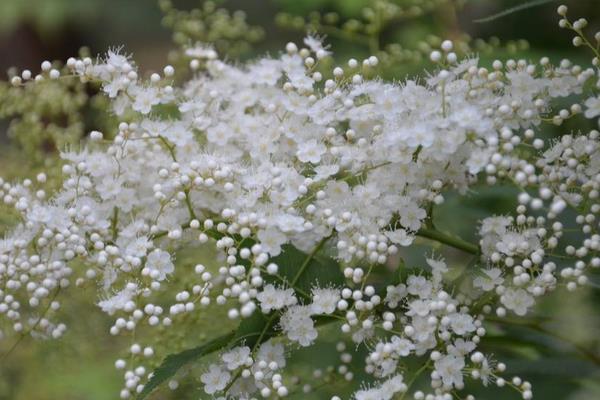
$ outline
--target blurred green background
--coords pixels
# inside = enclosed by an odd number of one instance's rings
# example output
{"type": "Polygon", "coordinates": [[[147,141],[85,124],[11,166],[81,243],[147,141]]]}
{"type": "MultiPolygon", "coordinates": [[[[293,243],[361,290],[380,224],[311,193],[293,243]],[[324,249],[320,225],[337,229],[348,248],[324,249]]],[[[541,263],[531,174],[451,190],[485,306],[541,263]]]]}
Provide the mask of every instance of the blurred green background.
{"type": "MultiPolygon", "coordinates": [[[[7,71],[12,67],[37,71],[42,60],[64,60],[86,46],[92,55],[105,52],[108,47],[124,45],[126,52],[132,54],[145,74],[162,69],[168,57],[173,58],[174,41],[181,44],[190,39],[181,28],[175,35],[156,0],[0,0],[0,71],[7,71]]],[[[591,278],[597,286],[566,295],[560,290],[545,299],[536,312],[536,320],[557,334],[549,335],[532,326],[492,326],[487,349],[508,364],[510,373],[517,373],[533,382],[535,398],[547,400],[600,400],[600,371],[598,365],[590,361],[590,354],[600,354],[600,291],[597,276],[591,278]]],[[[39,343],[27,338],[0,366],[0,400],[105,400],[117,398],[122,378],[112,365],[127,344],[124,340],[110,337],[107,333],[111,323],[88,299],[95,297],[93,287],[73,292],[63,313],[70,331],[61,340],[39,343]]],[[[520,0],[446,0],[419,15],[393,20],[379,33],[378,46],[385,48],[386,43],[401,43],[404,49],[422,41],[436,42],[430,36],[460,38],[465,33],[495,46],[474,47],[486,64],[496,57],[512,57],[536,60],[547,54],[554,62],[566,57],[588,63],[587,55],[572,48],[570,35],[558,28],[555,11],[558,1],[525,10],[488,23],[473,22],[518,4],[520,0]]],[[[304,23],[316,19],[310,12],[317,11],[323,16],[335,14],[340,21],[364,19],[364,8],[373,4],[367,0],[232,0],[217,3],[229,10],[244,10],[249,25],[262,27],[263,32],[256,31],[256,42],[241,46],[230,58],[249,58],[266,52],[277,53],[289,40],[302,41],[304,23]]],[[[486,189],[477,187],[466,197],[449,194],[448,201],[434,211],[439,228],[473,241],[478,219],[495,213],[509,213],[514,207],[514,193],[504,188],[486,189]]],[[[29,149],[16,139],[10,141],[7,132],[16,112],[0,119],[0,176],[7,178],[31,176],[57,157],[54,146],[29,149]]],[[[401,57],[380,71],[384,76],[400,79],[434,67],[414,53],[398,51],[401,57]]],[[[177,337],[166,337],[181,349],[228,327],[213,324],[209,313],[199,320],[189,321],[190,330],[177,337]]],[[[372,49],[367,43],[350,40],[328,28],[336,58],[342,63],[348,56],[367,56],[372,49]]],[[[586,16],[590,21],[592,33],[600,27],[600,0],[567,0],[572,17],[586,16]]],[[[324,341],[312,349],[298,352],[297,359],[327,365],[336,363],[335,343],[324,341]]],[[[69,140],[78,141],[82,134],[98,127],[98,108],[84,107],[69,140]]],[[[197,385],[198,373],[184,381],[178,391],[159,391],[153,399],[178,399],[207,398],[189,388],[197,385]]],[[[408,266],[421,266],[431,243],[423,243],[402,254],[408,266]]],[[[289,398],[328,399],[332,392],[344,391],[344,383],[335,381],[311,395],[298,394],[289,398]]],[[[517,398],[516,394],[506,390],[480,388],[476,398],[495,400],[517,398]]],[[[199,254],[206,254],[204,249],[191,249],[177,257],[180,265],[192,264],[199,254]]],[[[578,120],[555,129],[549,136],[589,128],[578,120]]],[[[0,234],[6,232],[14,222],[14,216],[0,207],[0,234]]],[[[462,255],[439,248],[454,266],[461,269],[468,261],[462,255]]],[[[187,10],[204,6],[201,0],[173,1],[178,10],[187,10]]],[[[407,9],[432,1],[396,0],[407,9]]],[[[356,353],[353,364],[356,374],[360,374],[361,355],[356,353]]],[[[0,343],[0,354],[10,345],[10,341],[0,343]]],[[[11,101],[0,104],[7,112],[11,101]]],[[[31,127],[23,125],[24,136],[31,127]]]]}

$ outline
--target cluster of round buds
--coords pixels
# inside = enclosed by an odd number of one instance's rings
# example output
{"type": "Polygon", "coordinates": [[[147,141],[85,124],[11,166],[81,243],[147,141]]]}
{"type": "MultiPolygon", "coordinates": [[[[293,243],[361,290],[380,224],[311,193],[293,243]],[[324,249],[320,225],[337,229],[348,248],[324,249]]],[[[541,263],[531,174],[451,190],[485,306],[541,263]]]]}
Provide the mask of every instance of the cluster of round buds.
{"type": "MultiPolygon", "coordinates": [[[[133,368],[125,370],[123,374],[125,384],[124,385],[119,394],[121,399],[129,399],[142,392],[144,386],[141,382],[146,378],[147,369],[142,365],[139,365],[133,368]]],[[[141,346],[138,344],[132,344],[130,351],[133,357],[139,356],[142,353],[151,352],[151,348],[147,347],[142,350],[141,346]]],[[[120,370],[126,369],[126,361],[120,359],[115,362],[115,367],[120,370]]]]}
{"type": "MultiPolygon", "coordinates": [[[[361,235],[357,237],[350,238],[350,245],[347,240],[341,239],[336,244],[338,251],[350,254],[357,259],[365,259],[372,263],[385,264],[389,256],[396,254],[398,251],[398,247],[390,242],[390,240],[384,235],[373,235],[367,237],[361,235]]],[[[345,276],[352,279],[356,283],[361,282],[364,276],[364,271],[360,268],[356,268],[348,267],[344,272],[345,276]]]]}
{"type": "Polygon", "coordinates": [[[435,63],[443,66],[456,63],[458,59],[457,54],[453,51],[454,45],[452,41],[448,40],[444,40],[440,46],[441,51],[437,50],[433,50],[430,54],[430,60],[435,63]]]}
{"type": "MultiPolygon", "coordinates": [[[[347,72],[340,66],[335,67],[331,72],[332,78],[324,81],[324,92],[330,94],[336,93],[340,96],[343,94],[337,89],[342,85],[350,81],[354,84],[358,84],[362,83],[364,78],[359,70],[361,64],[364,71],[376,67],[380,60],[375,56],[371,56],[362,60],[362,63],[355,59],[349,59],[347,63],[351,76],[347,76],[347,72]]],[[[315,82],[321,82],[324,78],[322,72],[317,70],[318,61],[328,56],[329,52],[316,42],[314,38],[309,37],[304,41],[310,48],[303,48],[299,49],[295,43],[291,42],[286,45],[286,50],[289,55],[299,55],[303,58],[307,71],[315,82]],[[314,52],[316,59],[311,56],[314,52]]],[[[287,89],[285,84],[284,89],[288,90],[292,88],[291,83],[287,83],[287,89]]]]}
{"type": "Polygon", "coordinates": [[[61,73],[59,69],[53,67],[51,62],[46,60],[41,63],[41,71],[34,76],[30,70],[26,69],[22,71],[20,75],[16,75],[11,78],[11,84],[14,86],[20,86],[29,81],[34,80],[36,83],[48,78],[54,80],[61,78],[61,73]]]}
{"type": "Polygon", "coordinates": [[[361,288],[353,290],[349,288],[342,289],[341,294],[341,298],[337,305],[338,310],[345,311],[345,318],[346,322],[340,326],[341,331],[345,333],[350,333],[354,330],[356,334],[352,339],[358,342],[362,341],[362,337],[360,332],[371,331],[375,324],[375,316],[370,314],[382,301],[380,296],[376,292],[373,286],[368,285],[361,288]],[[349,308],[349,302],[352,302],[351,306],[349,308]]]}
{"type": "Polygon", "coordinates": [[[600,53],[598,49],[598,44],[600,44],[600,31],[596,32],[593,39],[596,43],[596,46],[594,46],[584,32],[584,30],[588,25],[588,21],[584,18],[580,18],[572,22],[567,18],[568,8],[564,5],[560,5],[557,9],[558,15],[562,17],[559,21],[559,27],[568,29],[573,31],[575,35],[572,40],[572,42],[575,47],[586,46],[593,52],[594,56],[592,62],[594,66],[600,65],[600,53]]]}

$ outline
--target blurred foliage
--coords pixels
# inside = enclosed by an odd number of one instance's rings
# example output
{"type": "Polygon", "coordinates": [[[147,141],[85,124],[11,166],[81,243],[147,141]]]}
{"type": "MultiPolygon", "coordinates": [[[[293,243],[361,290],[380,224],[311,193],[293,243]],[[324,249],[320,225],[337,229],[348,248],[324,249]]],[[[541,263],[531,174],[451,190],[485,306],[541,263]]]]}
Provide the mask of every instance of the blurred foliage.
{"type": "Polygon", "coordinates": [[[307,2],[298,2],[287,0],[277,0],[283,5],[288,7],[293,12],[281,12],[276,17],[276,21],[279,26],[304,32],[315,32],[352,45],[352,54],[356,55],[357,45],[361,47],[364,55],[376,55],[380,60],[377,73],[387,78],[394,78],[403,73],[421,71],[424,64],[428,64],[431,51],[438,48],[444,39],[453,39],[455,50],[459,56],[474,54],[487,55],[502,53],[512,55],[528,50],[529,46],[526,40],[511,40],[503,44],[496,36],[485,40],[480,38],[472,39],[469,34],[460,29],[457,16],[464,7],[467,0],[383,0],[338,2],[330,0],[314,0],[307,2]],[[332,11],[322,12],[313,10],[331,9],[332,11]]]}
{"type": "Polygon", "coordinates": [[[244,11],[239,10],[232,12],[225,8],[219,7],[215,1],[204,1],[199,8],[195,8],[189,11],[176,9],[171,0],[159,0],[159,6],[164,15],[162,23],[172,31],[172,39],[177,46],[184,48],[200,43],[211,44],[219,54],[235,57],[250,50],[252,45],[264,38],[264,31],[262,27],[249,25],[246,20],[246,15],[244,11]]]}
{"type": "Polygon", "coordinates": [[[101,5],[102,1],[45,0],[2,0],[0,3],[0,32],[4,32],[12,30],[16,28],[24,21],[29,21],[39,29],[44,32],[51,32],[59,29],[67,20],[76,19],[84,19],[91,18],[101,5]]]}
{"type": "Polygon", "coordinates": [[[32,164],[50,166],[56,161],[56,157],[49,156],[78,143],[84,137],[86,125],[86,118],[94,118],[94,125],[103,130],[110,127],[111,118],[97,118],[98,114],[106,112],[108,101],[105,97],[97,94],[97,88],[91,88],[74,79],[67,79],[62,81],[47,80],[42,82],[16,87],[5,81],[0,82],[0,119],[5,119],[10,121],[7,131],[8,137],[17,148],[25,155],[32,164]]]}

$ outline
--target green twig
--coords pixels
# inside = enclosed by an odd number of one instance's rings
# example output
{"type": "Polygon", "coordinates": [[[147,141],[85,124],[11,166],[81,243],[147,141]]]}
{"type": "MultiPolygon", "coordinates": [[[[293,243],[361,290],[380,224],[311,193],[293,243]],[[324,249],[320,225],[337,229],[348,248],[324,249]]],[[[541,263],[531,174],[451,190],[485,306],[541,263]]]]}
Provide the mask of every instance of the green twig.
{"type": "Polygon", "coordinates": [[[434,229],[426,228],[422,228],[417,232],[417,236],[425,238],[439,242],[474,255],[480,254],[480,250],[478,246],[474,244],[457,237],[449,235],[434,229]]]}
{"type": "Polygon", "coordinates": [[[514,13],[520,11],[537,6],[556,1],[557,0],[535,0],[526,2],[513,7],[507,9],[493,15],[479,19],[474,20],[473,22],[478,23],[483,23],[492,21],[514,13]]]}
{"type": "Polygon", "coordinates": [[[111,221],[111,229],[113,243],[117,238],[118,234],[117,226],[118,228],[118,217],[119,209],[115,206],[113,209],[113,213],[111,221]]]}

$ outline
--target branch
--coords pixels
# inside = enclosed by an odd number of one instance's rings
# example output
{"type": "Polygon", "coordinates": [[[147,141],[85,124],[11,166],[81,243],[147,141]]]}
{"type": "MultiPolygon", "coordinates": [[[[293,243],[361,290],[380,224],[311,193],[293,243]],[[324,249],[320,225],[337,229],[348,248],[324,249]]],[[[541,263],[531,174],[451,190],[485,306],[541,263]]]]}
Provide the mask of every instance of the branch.
{"type": "Polygon", "coordinates": [[[479,246],[472,243],[466,241],[460,238],[443,233],[434,229],[426,228],[422,228],[417,232],[417,236],[425,238],[436,241],[463,251],[471,254],[476,255],[480,254],[479,246]]]}

